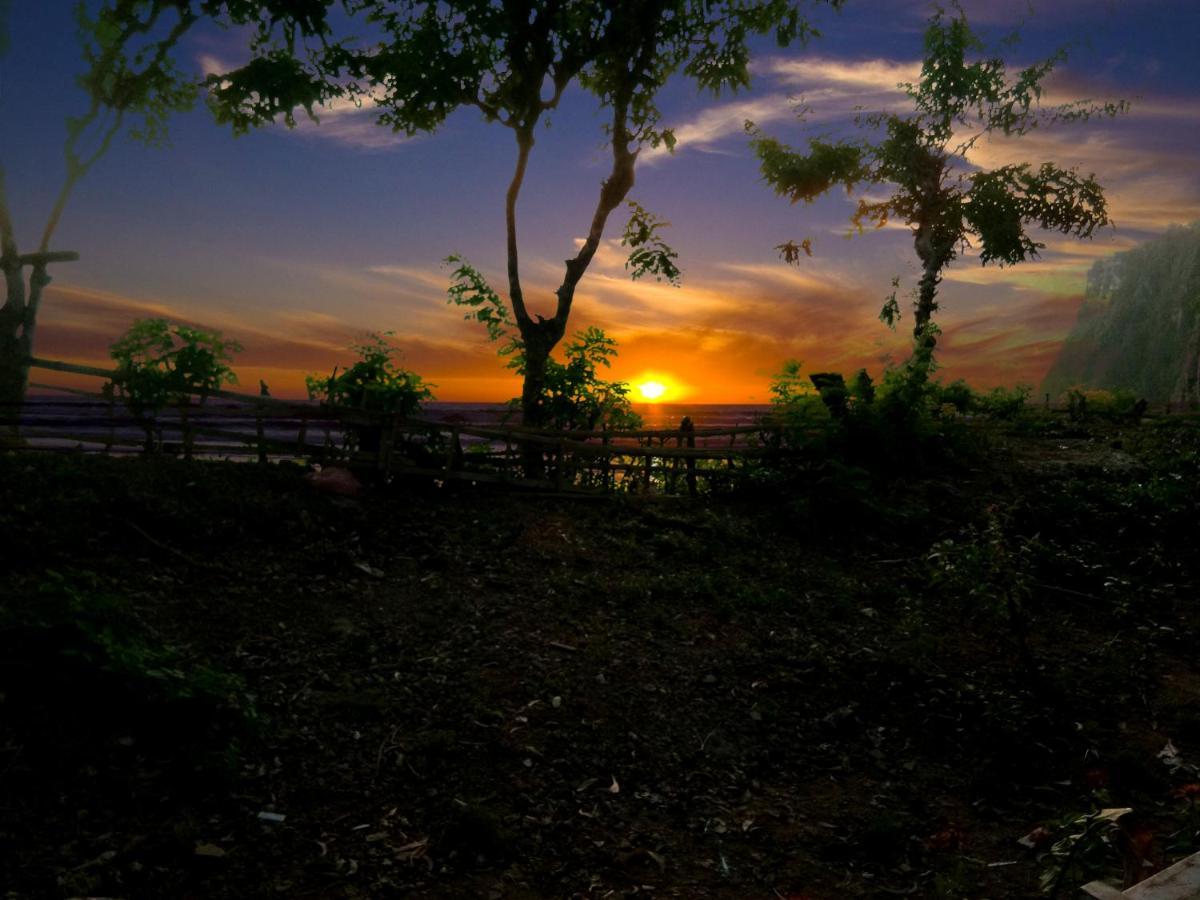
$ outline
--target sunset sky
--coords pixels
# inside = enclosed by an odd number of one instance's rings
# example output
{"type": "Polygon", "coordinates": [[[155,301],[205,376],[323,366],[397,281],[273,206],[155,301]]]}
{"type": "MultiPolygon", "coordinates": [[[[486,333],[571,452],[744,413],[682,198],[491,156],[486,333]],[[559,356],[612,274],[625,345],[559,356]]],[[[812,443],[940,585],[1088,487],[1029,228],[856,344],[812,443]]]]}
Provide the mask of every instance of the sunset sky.
{"type": "MultiPolygon", "coordinates": [[[[300,396],[304,375],[350,361],[347,346],[368,330],[394,330],[406,364],[434,383],[440,400],[503,400],[519,390],[481,331],[445,303],[447,254],[463,254],[502,289],[504,265],[503,196],[516,154],[511,132],[469,110],[455,115],[436,134],[408,140],[372,123],[371,110],[337,110],[290,131],[281,125],[235,139],[201,107],[172,121],[170,148],[149,150],[122,138],[76,191],[52,249],[79,251],[80,262],[59,266],[42,308],[36,350],[39,356],[104,365],[109,343],[139,317],[162,316],[222,330],[246,347],[234,366],[249,389],[263,377],[277,396],[300,396]]],[[[910,289],[918,274],[908,231],[898,226],[846,240],[850,201],[838,193],[810,206],[789,206],[762,183],[741,126],[747,118],[787,141],[844,132],[854,107],[889,108],[903,101],[895,83],[916,78],[928,4],[895,0],[848,0],[843,13],[815,12],[823,37],[801,50],[761,43],[752,90],[731,96],[701,96],[682,79],[665,92],[661,106],[680,143],[674,155],[644,153],[631,197],[673,224],[665,233],[684,271],[683,287],[629,281],[618,241],[625,216],[614,213],[603,247],[578,290],[571,328],[599,325],[620,342],[615,378],[663,381],[670,389],[664,399],[704,402],[764,402],[770,376],[788,356],[802,359],[806,370],[878,370],[905,355],[908,315],[894,334],[876,319],[894,274],[910,289]],[[815,256],[789,268],[772,247],[811,236],[815,256]],[[803,124],[792,113],[797,97],[813,109],[803,124]]],[[[1022,37],[1009,59],[1023,65],[1070,43],[1072,57],[1050,84],[1050,102],[1082,98],[1131,100],[1131,114],[981,145],[975,163],[1051,161],[1095,173],[1107,189],[1114,226],[1087,243],[1049,235],[1042,260],[1010,269],[984,268],[968,256],[952,266],[942,290],[943,375],[983,385],[1040,381],[1074,319],[1091,262],[1200,217],[1200,4],[1193,0],[1036,0],[965,2],[972,24],[996,42],[1020,24],[1022,37]]],[[[70,0],[17,0],[12,6],[12,50],[0,63],[0,152],[23,251],[33,250],[63,176],[64,118],[86,105],[71,76],[80,69],[70,0]]],[[[586,231],[607,160],[596,102],[575,88],[539,134],[519,209],[524,280],[531,305],[547,310],[566,258],[586,231]]],[[[198,73],[240,60],[238,36],[206,28],[188,37],[179,58],[198,73]]]]}

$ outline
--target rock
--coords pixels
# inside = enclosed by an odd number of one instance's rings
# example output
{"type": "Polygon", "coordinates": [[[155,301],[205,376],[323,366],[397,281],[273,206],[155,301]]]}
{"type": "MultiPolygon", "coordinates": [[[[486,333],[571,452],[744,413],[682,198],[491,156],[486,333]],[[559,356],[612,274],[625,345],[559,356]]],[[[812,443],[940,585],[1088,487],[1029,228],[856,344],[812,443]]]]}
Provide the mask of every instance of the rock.
{"type": "Polygon", "coordinates": [[[362,484],[359,480],[350,470],[339,467],[326,467],[309,473],[304,476],[306,481],[320,492],[337,496],[350,497],[358,497],[362,491],[362,484]]]}

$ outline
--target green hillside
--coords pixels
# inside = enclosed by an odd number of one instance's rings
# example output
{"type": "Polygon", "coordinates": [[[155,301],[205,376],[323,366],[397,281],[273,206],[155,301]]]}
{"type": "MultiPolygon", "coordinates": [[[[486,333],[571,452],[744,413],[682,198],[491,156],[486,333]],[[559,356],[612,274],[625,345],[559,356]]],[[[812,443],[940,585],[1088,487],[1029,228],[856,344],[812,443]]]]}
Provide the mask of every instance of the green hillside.
{"type": "Polygon", "coordinates": [[[1074,385],[1113,390],[1126,388],[1154,403],[1172,399],[1196,400],[1200,370],[1200,222],[1187,226],[1174,226],[1159,238],[1095,263],[1089,273],[1085,299],[1074,327],[1044,381],[1042,390],[1056,396],[1074,385]]]}

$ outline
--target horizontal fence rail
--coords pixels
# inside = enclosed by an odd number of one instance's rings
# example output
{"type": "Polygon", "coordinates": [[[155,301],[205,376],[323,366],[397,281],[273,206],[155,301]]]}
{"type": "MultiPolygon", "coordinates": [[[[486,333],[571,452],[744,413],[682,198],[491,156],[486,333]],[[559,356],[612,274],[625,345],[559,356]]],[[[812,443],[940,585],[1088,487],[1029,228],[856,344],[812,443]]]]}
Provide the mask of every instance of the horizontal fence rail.
{"type": "MultiPolygon", "coordinates": [[[[110,454],[167,453],[193,458],[274,461],[349,465],[394,475],[470,481],[563,492],[645,491],[694,494],[730,483],[749,463],[778,452],[779,427],[768,421],[753,425],[612,430],[547,431],[518,425],[447,421],[286,400],[220,389],[168,403],[151,413],[138,414],[113,393],[34,382],[30,388],[55,392],[58,396],[36,398],[15,409],[0,409],[0,419],[18,430],[23,449],[110,454]]],[[[31,368],[112,380],[112,370],[34,357],[31,368]]]]}
{"type": "MultiPolygon", "coordinates": [[[[390,475],[503,484],[516,488],[570,492],[626,491],[693,494],[727,487],[758,464],[783,453],[784,428],[765,415],[756,424],[689,428],[690,419],[675,428],[551,431],[512,424],[400,416],[371,410],[321,405],[224,390],[167,403],[152,413],[139,414],[112,391],[92,391],[31,381],[31,388],[54,391],[56,397],[31,400],[15,409],[0,408],[0,422],[11,436],[15,428],[23,449],[111,454],[166,453],[191,458],[272,461],[346,465],[390,475]]],[[[112,380],[115,372],[91,366],[33,358],[31,368],[112,380]]],[[[1146,418],[1157,418],[1156,411],[1145,411],[1146,418]]]]}

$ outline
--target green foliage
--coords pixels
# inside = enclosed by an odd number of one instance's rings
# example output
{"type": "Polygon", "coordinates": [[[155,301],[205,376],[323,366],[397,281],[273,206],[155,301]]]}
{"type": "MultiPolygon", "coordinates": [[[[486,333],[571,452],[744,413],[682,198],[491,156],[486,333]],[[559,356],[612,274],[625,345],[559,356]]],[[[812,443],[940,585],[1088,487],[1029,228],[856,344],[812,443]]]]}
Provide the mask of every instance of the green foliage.
{"type": "MultiPolygon", "coordinates": [[[[255,707],[240,678],[185,658],[181,649],[152,638],[140,625],[123,597],[105,591],[92,572],[46,570],[35,597],[24,603],[15,603],[0,611],[0,644],[19,637],[21,647],[9,647],[10,660],[27,678],[40,679],[45,683],[11,686],[54,695],[57,690],[78,694],[74,702],[97,692],[96,702],[112,707],[106,715],[114,717],[129,715],[129,708],[118,708],[131,702],[163,709],[189,710],[192,721],[185,723],[198,734],[211,737],[213,731],[228,732],[229,725],[246,724],[257,718],[255,707]]],[[[99,709],[83,710],[84,715],[102,715],[99,709]]]]}
{"type": "Polygon", "coordinates": [[[1010,605],[1023,606],[1029,598],[1032,544],[1014,539],[1007,535],[1000,519],[989,510],[982,527],[970,526],[955,538],[947,538],[935,543],[926,556],[931,594],[956,606],[961,619],[979,618],[1002,621],[1007,617],[1010,605]]]}
{"type": "Polygon", "coordinates": [[[1101,876],[1111,869],[1118,856],[1114,843],[1121,830],[1118,821],[1125,809],[1107,809],[1081,815],[1071,815],[1062,822],[1058,830],[1068,832],[1054,843],[1046,857],[1039,880],[1042,893],[1052,898],[1061,896],[1064,889],[1070,891],[1072,887],[1101,876]]]}
{"type": "Polygon", "coordinates": [[[9,28],[9,24],[11,16],[11,0],[0,0],[0,59],[2,59],[7,55],[10,45],[9,28]]]}
{"type": "Polygon", "coordinates": [[[642,420],[633,410],[628,398],[629,388],[626,382],[607,382],[597,376],[598,366],[609,367],[611,358],[617,354],[615,340],[607,337],[600,328],[590,327],[576,333],[564,348],[565,364],[552,359],[547,364],[544,406],[547,418],[547,427],[564,430],[594,430],[602,425],[617,430],[638,428],[642,420]]]}
{"type": "Polygon", "coordinates": [[[874,402],[876,395],[876,389],[872,379],[866,369],[860,369],[849,384],[849,395],[855,404],[868,406],[874,402]]]}
{"type": "MultiPolygon", "coordinates": [[[[186,4],[156,0],[110,0],[92,14],[85,3],[77,4],[76,11],[86,68],[77,81],[92,100],[91,110],[81,116],[67,119],[71,142],[68,146],[68,156],[72,154],[75,143],[89,126],[98,121],[98,112],[102,109],[113,111],[118,123],[126,117],[134,117],[131,136],[149,145],[162,145],[166,139],[166,123],[172,113],[186,111],[194,105],[199,93],[197,84],[175,66],[171,53],[183,36],[200,17],[186,4]]],[[[100,153],[107,148],[107,137],[102,140],[100,153]]]]}
{"type": "Polygon", "coordinates": [[[630,248],[630,254],[625,267],[631,271],[631,276],[635,281],[647,274],[652,274],[657,281],[665,280],[674,286],[679,287],[681,274],[675,262],[679,255],[660,238],[658,230],[671,224],[657,218],[634,201],[629,201],[630,216],[622,238],[621,244],[630,248]]]}
{"type": "Polygon", "coordinates": [[[941,402],[937,384],[930,379],[937,366],[933,358],[933,342],[940,333],[939,327],[934,323],[928,323],[914,342],[914,350],[909,359],[897,366],[891,366],[885,370],[878,394],[876,405],[881,414],[894,424],[921,431],[921,426],[939,406],[941,402]]]}
{"type": "Polygon", "coordinates": [[[1152,403],[1194,403],[1200,399],[1200,385],[1195,376],[1195,367],[1189,364],[1200,330],[1200,221],[1187,226],[1173,226],[1163,234],[1132,249],[1095,262],[1089,270],[1084,297],[1077,320],[1040,389],[1056,398],[1079,383],[1094,389],[1128,389],[1152,403]]]}
{"type": "Polygon", "coordinates": [[[1089,390],[1081,386],[1075,386],[1066,392],[1066,397],[1069,417],[1073,421],[1081,422],[1090,419],[1102,419],[1113,420],[1133,417],[1138,401],[1136,394],[1128,390],[1089,390]]]}
{"type": "Polygon", "coordinates": [[[891,329],[895,329],[896,322],[900,320],[902,316],[897,296],[900,286],[900,279],[897,275],[892,277],[891,284],[892,290],[886,297],[878,318],[891,329]]]}
{"type": "MultiPolygon", "coordinates": [[[[635,428],[642,423],[628,399],[629,387],[626,382],[608,382],[598,376],[599,367],[608,368],[617,353],[616,342],[598,328],[590,327],[576,333],[564,349],[565,364],[552,358],[547,360],[542,405],[546,428],[592,430],[602,425],[615,429],[635,428]]],[[[491,341],[499,344],[498,352],[509,367],[524,375],[526,364],[525,344],[510,317],[507,308],[480,272],[459,255],[447,257],[446,264],[455,266],[447,302],[467,309],[465,319],[483,324],[491,341]]]]}
{"type": "Polygon", "coordinates": [[[451,274],[451,283],[448,289],[448,303],[467,309],[464,318],[484,325],[490,341],[500,343],[498,354],[508,360],[507,367],[519,369],[523,367],[523,344],[507,307],[481,273],[460,255],[452,254],[444,260],[444,264],[456,266],[451,274]]]}
{"type": "Polygon", "coordinates": [[[116,389],[135,414],[154,413],[169,402],[184,402],[192,394],[205,395],[238,381],[229,364],[234,353],[242,349],[238,342],[224,338],[216,331],[209,332],[183,325],[174,325],[161,318],[137,320],[125,334],[110,346],[110,354],[118,365],[108,389],[116,389]]]}
{"type": "Polygon", "coordinates": [[[435,130],[457,107],[474,105],[489,119],[526,130],[556,105],[567,85],[575,80],[609,107],[623,108],[632,137],[651,146],[674,146],[674,133],[662,127],[655,97],[671,76],[681,71],[701,88],[715,92],[749,85],[750,38],[773,32],[780,47],[815,35],[795,4],[786,0],[723,1],[679,0],[648,9],[641,3],[580,2],[536,5],[522,15],[511,15],[502,7],[465,0],[395,4],[372,1],[342,4],[348,13],[360,19],[359,34],[371,34],[371,40],[333,37],[330,4],[283,4],[276,2],[227,3],[228,21],[253,27],[252,59],[240,69],[208,77],[210,101],[219,118],[242,130],[282,116],[290,125],[295,108],[312,111],[334,97],[369,98],[376,106],[380,123],[410,135],[435,130]]]}
{"type": "Polygon", "coordinates": [[[802,374],[802,362],[795,359],[787,359],[783,364],[782,368],[773,378],[768,390],[771,395],[771,403],[777,413],[805,398],[811,398],[813,391],[809,379],[802,374]]]}
{"type": "MultiPolygon", "coordinates": [[[[297,107],[314,117],[314,108],[335,98],[373,104],[379,123],[409,135],[432,132],[461,107],[472,107],[512,130],[519,154],[506,200],[508,301],[525,350],[523,413],[528,424],[544,424],[539,395],[549,354],[565,335],[576,288],[598,249],[608,218],[634,186],[636,161],[643,148],[675,148],[675,133],[663,124],[656,97],[673,76],[683,75],[705,91],[733,90],[750,84],[750,45],[755,37],[772,33],[781,47],[815,35],[794,0],[676,0],[648,5],[640,0],[573,0],[569,3],[499,4],[469,0],[390,2],[379,0],[343,0],[341,12],[360,37],[336,38],[332,29],[333,0],[300,5],[244,0],[226,7],[227,18],[252,32],[250,61],[236,70],[208,76],[209,101],[218,118],[240,131],[281,117],[291,126],[297,107]],[[607,115],[604,129],[611,152],[611,170],[601,183],[585,241],[566,265],[551,319],[528,312],[520,280],[516,207],[539,123],[546,123],[572,84],[595,96],[607,115]]],[[[628,265],[635,279],[650,274],[676,285],[679,275],[675,253],[657,235],[663,223],[635,204],[623,241],[632,251],[628,265]]],[[[464,283],[460,298],[491,331],[505,327],[496,303],[464,283]]],[[[843,0],[824,0],[837,8],[843,0]]],[[[527,471],[537,468],[531,456],[527,471]]]]}
{"type": "MultiPolygon", "coordinates": [[[[916,84],[904,84],[912,112],[865,114],[856,119],[865,137],[836,143],[812,139],[806,151],[797,151],[747,125],[764,179],[791,202],[812,202],[837,185],[861,194],[851,220],[854,231],[900,219],[912,229],[914,246],[923,268],[915,325],[918,332],[929,322],[942,270],[972,243],[979,247],[981,263],[1013,264],[1036,256],[1043,246],[1027,231],[1031,226],[1085,238],[1109,222],[1104,194],[1095,177],[1049,163],[1012,165],[982,172],[969,162],[969,152],[986,134],[1020,135],[1040,126],[1124,113],[1127,104],[1081,101],[1042,107],[1043,82],[1066,57],[1061,51],[1043,61],[1010,74],[1004,60],[993,55],[972,60],[983,48],[959,7],[954,16],[939,8],[926,29],[922,72],[916,84]],[[867,191],[886,185],[892,194],[882,200],[867,191]]],[[[894,289],[880,315],[891,326],[900,315],[894,289]]]]}
{"type": "Polygon", "coordinates": [[[1008,420],[1017,418],[1027,407],[1027,402],[1032,392],[1031,385],[1019,384],[1012,388],[997,387],[985,394],[977,395],[973,398],[972,409],[993,418],[1008,420]]]}
{"type": "Polygon", "coordinates": [[[387,339],[391,332],[382,334],[374,333],[368,334],[362,343],[351,347],[358,355],[358,360],[339,374],[336,367],[327,379],[311,374],[305,377],[309,398],[328,405],[343,406],[398,415],[402,417],[411,416],[419,411],[422,403],[432,399],[431,385],[425,384],[420,376],[397,365],[395,359],[399,352],[387,339]]]}

